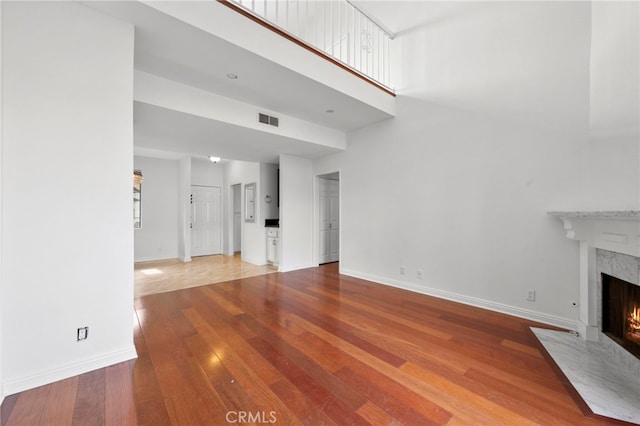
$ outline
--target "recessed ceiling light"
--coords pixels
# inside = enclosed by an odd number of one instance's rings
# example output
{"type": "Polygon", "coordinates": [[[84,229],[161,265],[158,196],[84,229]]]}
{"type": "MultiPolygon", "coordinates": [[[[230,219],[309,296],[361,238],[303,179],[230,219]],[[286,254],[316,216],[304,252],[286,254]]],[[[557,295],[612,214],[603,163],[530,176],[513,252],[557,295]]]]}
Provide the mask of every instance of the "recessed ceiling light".
{"type": "Polygon", "coordinates": [[[216,163],[220,162],[221,158],[219,157],[213,156],[209,156],[209,160],[214,163],[216,163]]]}
{"type": "Polygon", "coordinates": [[[327,108],[326,113],[331,113],[329,114],[336,112],[332,109],[328,109],[327,108]]]}
{"type": "Polygon", "coordinates": [[[226,76],[230,79],[234,79],[234,80],[238,78],[238,75],[232,73],[228,73],[226,76]]]}

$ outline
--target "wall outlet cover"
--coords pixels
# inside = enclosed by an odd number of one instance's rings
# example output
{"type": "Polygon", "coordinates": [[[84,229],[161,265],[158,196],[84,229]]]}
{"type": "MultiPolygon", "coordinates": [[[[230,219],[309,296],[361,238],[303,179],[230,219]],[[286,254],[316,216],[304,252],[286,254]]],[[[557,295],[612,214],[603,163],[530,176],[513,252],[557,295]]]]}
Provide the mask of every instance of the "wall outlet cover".
{"type": "Polygon", "coordinates": [[[88,337],[88,327],[81,327],[77,329],[77,341],[86,340],[88,337]]]}

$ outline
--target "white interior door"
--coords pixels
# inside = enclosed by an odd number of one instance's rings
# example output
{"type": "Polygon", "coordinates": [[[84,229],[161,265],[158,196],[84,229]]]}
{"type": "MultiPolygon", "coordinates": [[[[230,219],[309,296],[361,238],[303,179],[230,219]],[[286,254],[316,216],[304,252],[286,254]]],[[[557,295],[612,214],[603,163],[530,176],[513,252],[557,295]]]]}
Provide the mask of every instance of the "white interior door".
{"type": "Polygon", "coordinates": [[[222,232],[221,209],[221,188],[217,187],[192,186],[191,203],[191,252],[192,256],[212,255],[221,253],[221,236],[222,232]]]}
{"type": "Polygon", "coordinates": [[[335,180],[319,178],[319,189],[320,249],[320,263],[334,262],[339,260],[339,181],[335,180]]]}

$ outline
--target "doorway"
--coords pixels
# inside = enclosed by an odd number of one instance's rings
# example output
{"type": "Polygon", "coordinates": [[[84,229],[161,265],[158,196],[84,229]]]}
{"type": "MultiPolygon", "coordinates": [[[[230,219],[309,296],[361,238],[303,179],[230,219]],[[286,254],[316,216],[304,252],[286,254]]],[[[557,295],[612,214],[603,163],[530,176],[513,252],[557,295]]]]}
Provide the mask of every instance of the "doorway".
{"type": "Polygon", "coordinates": [[[221,218],[221,187],[197,186],[191,186],[191,256],[199,256],[220,254],[222,246],[221,241],[222,231],[221,227],[222,223],[221,218]]]}
{"type": "Polygon", "coordinates": [[[340,197],[339,172],[318,176],[319,236],[319,263],[321,264],[339,261],[340,237],[340,197]]]}

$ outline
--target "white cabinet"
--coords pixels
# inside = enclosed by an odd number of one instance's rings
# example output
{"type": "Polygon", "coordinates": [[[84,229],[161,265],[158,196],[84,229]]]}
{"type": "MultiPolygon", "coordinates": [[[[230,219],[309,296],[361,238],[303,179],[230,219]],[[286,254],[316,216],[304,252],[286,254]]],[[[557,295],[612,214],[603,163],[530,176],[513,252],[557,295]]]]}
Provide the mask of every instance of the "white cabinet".
{"type": "Polygon", "coordinates": [[[279,229],[270,227],[267,230],[267,250],[266,248],[267,256],[267,261],[272,264],[279,265],[279,229]]]}

